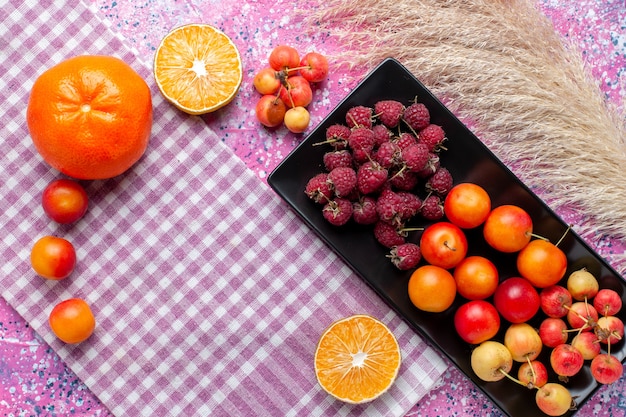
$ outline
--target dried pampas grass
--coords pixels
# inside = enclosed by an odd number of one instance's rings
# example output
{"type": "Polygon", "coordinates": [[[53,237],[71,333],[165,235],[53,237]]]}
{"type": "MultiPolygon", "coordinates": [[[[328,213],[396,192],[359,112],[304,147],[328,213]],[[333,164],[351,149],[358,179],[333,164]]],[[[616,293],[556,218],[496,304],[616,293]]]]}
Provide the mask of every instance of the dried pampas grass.
{"type": "Polygon", "coordinates": [[[626,154],[624,117],[608,106],[598,86],[585,69],[579,52],[564,44],[549,22],[529,0],[350,0],[327,0],[324,7],[308,18],[317,31],[326,31],[340,42],[344,53],[332,59],[350,66],[364,66],[371,69],[386,57],[395,57],[411,71],[459,117],[472,125],[479,137],[527,184],[555,209],[565,208],[585,214],[585,224],[575,225],[577,231],[589,238],[602,232],[619,238],[626,237],[626,154]]]}

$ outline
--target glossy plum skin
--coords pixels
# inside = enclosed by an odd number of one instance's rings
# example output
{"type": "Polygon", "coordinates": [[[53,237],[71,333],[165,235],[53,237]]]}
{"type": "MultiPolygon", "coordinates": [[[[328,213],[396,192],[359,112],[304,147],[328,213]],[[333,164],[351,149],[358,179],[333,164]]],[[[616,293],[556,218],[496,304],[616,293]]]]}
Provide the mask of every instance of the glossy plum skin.
{"type": "Polygon", "coordinates": [[[96,324],[94,315],[88,303],[81,299],[77,298],[72,298],[61,302],[54,307],[49,316],[49,324],[52,330],[59,339],[68,344],[74,344],[82,342],[91,336],[95,328],[96,324]]]}
{"type": "Polygon", "coordinates": [[[479,344],[494,337],[497,333],[500,327],[500,317],[495,307],[489,302],[482,300],[472,300],[460,306],[455,313],[454,320],[455,330],[464,341],[471,344],[479,344]]]}
{"type": "Polygon", "coordinates": [[[300,74],[308,81],[314,83],[323,81],[327,77],[329,70],[329,64],[326,57],[316,52],[309,52],[303,56],[300,62],[300,74]]]}
{"type": "Polygon", "coordinates": [[[431,225],[424,231],[420,239],[420,247],[422,251],[422,255],[428,263],[447,269],[455,268],[466,256],[468,249],[468,243],[464,232],[457,226],[451,223],[442,221],[431,225]]]}
{"type": "Polygon", "coordinates": [[[496,250],[507,253],[511,253],[519,251],[529,243],[533,232],[533,222],[529,214],[523,208],[513,205],[503,205],[492,209],[484,223],[483,235],[487,243],[496,250]]]}
{"type": "Polygon", "coordinates": [[[32,247],[30,259],[32,268],[37,274],[46,279],[53,280],[59,280],[67,278],[74,270],[76,263],[76,253],[72,243],[65,239],[53,236],[44,236],[37,241],[32,247]]]}
{"type": "Polygon", "coordinates": [[[512,323],[522,323],[531,319],[540,310],[540,298],[538,292],[526,279],[519,277],[511,277],[501,282],[494,294],[494,305],[503,318],[512,323]]]}
{"type": "Polygon", "coordinates": [[[65,224],[73,223],[83,217],[87,210],[88,206],[88,196],[84,188],[77,182],[67,179],[59,179],[51,182],[44,190],[42,194],[42,206],[47,216],[54,221],[58,223],[65,224]]]}

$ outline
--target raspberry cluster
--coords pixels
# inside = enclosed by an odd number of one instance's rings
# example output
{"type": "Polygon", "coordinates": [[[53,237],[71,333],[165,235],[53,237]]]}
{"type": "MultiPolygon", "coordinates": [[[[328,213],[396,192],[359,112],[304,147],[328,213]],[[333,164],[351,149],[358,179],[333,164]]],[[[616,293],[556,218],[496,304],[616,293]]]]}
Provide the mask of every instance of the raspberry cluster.
{"type": "Polygon", "coordinates": [[[454,184],[450,171],[440,164],[440,153],[446,149],[443,145],[447,138],[441,126],[431,123],[429,110],[424,104],[416,101],[407,105],[395,100],[380,100],[372,107],[357,105],[346,111],[345,123],[336,123],[327,128],[325,141],[314,145],[328,145],[329,149],[323,156],[323,171],[310,178],[304,191],[311,200],[322,207],[323,217],[334,226],[343,226],[349,222],[372,227],[374,235],[378,242],[389,250],[388,257],[398,269],[407,270],[415,267],[422,258],[418,245],[407,241],[408,233],[416,229],[407,226],[408,222],[417,217],[430,221],[440,220],[444,215],[443,204],[444,198],[454,184]]]}

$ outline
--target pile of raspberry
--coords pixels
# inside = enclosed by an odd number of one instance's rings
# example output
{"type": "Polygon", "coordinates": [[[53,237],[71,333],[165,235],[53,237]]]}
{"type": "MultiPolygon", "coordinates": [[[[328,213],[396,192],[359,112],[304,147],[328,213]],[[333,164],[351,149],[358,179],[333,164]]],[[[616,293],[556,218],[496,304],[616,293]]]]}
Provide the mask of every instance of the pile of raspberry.
{"type": "Polygon", "coordinates": [[[445,150],[444,143],[447,139],[443,127],[431,123],[429,110],[424,104],[416,101],[407,105],[395,100],[380,100],[373,107],[355,106],[346,111],[345,124],[339,123],[327,127],[325,142],[314,144],[330,147],[323,157],[324,172],[320,172],[308,181],[304,191],[310,199],[321,206],[323,217],[334,226],[342,226],[351,221],[358,224],[372,227],[376,240],[389,250],[388,256],[393,264],[401,270],[413,269],[421,259],[421,253],[418,245],[407,241],[408,234],[416,229],[407,226],[408,222],[418,216],[431,222],[443,218],[443,201],[453,184],[451,173],[440,164],[440,153],[445,150]]]}

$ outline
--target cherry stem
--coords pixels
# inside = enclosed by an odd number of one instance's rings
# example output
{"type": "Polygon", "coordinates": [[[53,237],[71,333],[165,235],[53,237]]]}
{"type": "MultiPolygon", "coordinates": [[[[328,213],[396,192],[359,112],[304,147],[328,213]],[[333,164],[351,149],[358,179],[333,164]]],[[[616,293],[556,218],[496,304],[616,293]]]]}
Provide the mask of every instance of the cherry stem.
{"type": "MultiPolygon", "coordinates": [[[[499,368],[498,371],[503,375],[512,381],[522,386],[528,387],[519,380],[512,376],[501,368],[499,368]]],[[[538,387],[534,387],[532,388],[536,388],[538,387]]]]}
{"type": "Polygon", "coordinates": [[[279,87],[278,91],[276,92],[276,96],[273,102],[273,104],[276,104],[278,101],[280,97],[280,91],[283,87],[284,88],[282,84],[279,87]]]}
{"type": "MultiPolygon", "coordinates": [[[[563,240],[567,234],[571,229],[572,225],[568,225],[567,229],[555,244],[555,246],[559,247],[558,246],[563,240]]],[[[548,241],[549,243],[549,239],[545,237],[534,233],[530,233],[530,236],[541,240],[548,241]]]]}
{"type": "Polygon", "coordinates": [[[406,125],[414,136],[417,138],[419,136],[418,132],[415,131],[408,123],[404,118],[401,118],[401,119],[406,125]]]}
{"type": "Polygon", "coordinates": [[[558,246],[563,240],[569,231],[571,230],[572,226],[570,223],[565,231],[561,237],[556,243],[555,246],[559,247],[558,246]]]}
{"type": "Polygon", "coordinates": [[[303,66],[295,67],[291,68],[291,67],[284,69],[283,71],[288,74],[289,72],[296,71],[303,69],[312,69],[312,66],[310,65],[306,65],[308,66],[303,66]]]}
{"type": "Polygon", "coordinates": [[[406,165],[403,165],[398,172],[397,172],[388,180],[392,180],[401,174],[407,167],[406,165]]]}
{"type": "Polygon", "coordinates": [[[533,386],[535,386],[537,380],[537,376],[533,364],[532,366],[532,361],[531,361],[529,356],[526,357],[526,358],[531,370],[532,378],[533,378],[532,381],[533,386]]]}
{"type": "Polygon", "coordinates": [[[448,241],[444,241],[444,246],[446,247],[450,250],[454,252],[457,250],[455,247],[451,247],[448,243],[448,241]]]}

